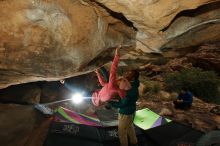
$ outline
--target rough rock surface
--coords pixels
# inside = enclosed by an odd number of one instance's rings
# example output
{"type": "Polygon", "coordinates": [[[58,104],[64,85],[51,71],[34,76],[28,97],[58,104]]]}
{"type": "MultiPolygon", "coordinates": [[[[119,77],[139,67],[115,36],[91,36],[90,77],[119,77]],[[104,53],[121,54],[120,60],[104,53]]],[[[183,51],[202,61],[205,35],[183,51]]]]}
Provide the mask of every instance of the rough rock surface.
{"type": "Polygon", "coordinates": [[[194,99],[192,107],[188,110],[176,110],[173,105],[171,101],[167,101],[157,100],[150,98],[145,97],[147,98],[142,98],[139,100],[138,107],[141,108],[147,107],[158,113],[160,113],[164,115],[168,115],[168,118],[186,125],[191,126],[196,129],[206,132],[216,129],[220,129],[219,124],[220,126],[220,116],[217,114],[213,114],[210,110],[217,105],[213,104],[206,103],[199,99],[194,97],[194,99]],[[163,111],[165,110],[166,112],[163,111]]]}
{"type": "Polygon", "coordinates": [[[84,93],[85,96],[91,96],[91,92],[97,89],[99,84],[98,82],[97,84],[97,78],[95,73],[90,73],[88,74],[82,75],[71,78],[66,79],[64,85],[59,82],[60,81],[54,82],[43,82],[41,85],[42,92],[41,97],[41,103],[45,103],[63,99],[71,98],[72,94],[76,92],[80,92],[84,93]]]}
{"type": "MultiPolygon", "coordinates": [[[[176,54],[177,57],[173,59],[171,59],[164,65],[156,65],[148,64],[141,66],[140,67],[141,70],[145,70],[155,73],[163,71],[170,72],[175,71],[179,71],[182,69],[184,69],[194,67],[199,67],[205,70],[212,70],[219,74],[220,72],[220,53],[219,48],[220,50],[220,46],[219,42],[214,42],[216,43],[205,43],[201,45],[193,47],[185,48],[188,51],[181,51],[178,49],[175,50],[180,54],[176,54]]],[[[168,52],[165,53],[169,54],[168,52]]],[[[172,52],[171,50],[170,54],[172,52]]]]}
{"type": "Polygon", "coordinates": [[[137,41],[137,48],[142,50],[146,52],[158,51],[159,48],[164,47],[185,47],[191,45],[197,45],[202,42],[215,39],[220,39],[219,34],[219,26],[220,18],[219,14],[220,8],[220,3],[215,0],[198,0],[188,1],[180,0],[182,1],[170,0],[110,0],[95,0],[104,5],[113,11],[123,13],[128,20],[132,21],[134,25],[138,30],[136,37],[137,41]],[[212,30],[213,33],[210,35],[206,35],[212,30]],[[217,3],[209,4],[213,2],[217,3]]]}
{"type": "MultiPolygon", "coordinates": [[[[213,43],[205,43],[198,46],[183,48],[181,49],[186,49],[181,51],[180,49],[170,50],[166,52],[161,56],[163,57],[159,56],[155,59],[159,61],[160,61],[162,57],[167,58],[167,63],[166,61],[165,63],[162,58],[162,63],[164,62],[164,64],[155,65],[154,62],[156,61],[152,61],[150,57],[145,61],[151,63],[144,64],[144,62],[139,66],[139,70],[144,71],[146,71],[148,75],[157,75],[161,73],[167,72],[180,71],[180,70],[194,67],[199,67],[205,70],[212,70],[219,74],[220,72],[220,59],[219,57],[220,53],[219,48],[220,50],[220,46],[219,42],[215,42],[213,43]],[[173,51],[179,52],[175,55],[173,51]]],[[[136,61],[134,59],[134,65],[136,61]]]]}
{"type": "Polygon", "coordinates": [[[65,85],[61,84],[60,81],[46,82],[45,81],[41,82],[27,83],[25,84],[15,85],[2,89],[0,89],[0,102],[5,103],[26,104],[45,103],[51,102],[64,99],[71,98],[72,94],[76,92],[80,92],[84,93],[85,96],[91,96],[91,94],[94,90],[98,89],[100,84],[98,82],[97,77],[95,73],[88,73],[90,74],[86,74],[66,79],[65,81],[65,85]]]}
{"type": "MultiPolygon", "coordinates": [[[[192,67],[192,65],[201,67],[205,69],[212,69],[220,72],[219,46],[208,45],[204,45],[197,51],[186,56],[186,58],[180,58],[172,60],[162,67],[155,65],[148,65],[149,57],[155,58],[164,57],[172,58],[180,55],[179,51],[183,48],[187,53],[186,47],[198,45],[205,42],[220,41],[220,0],[145,0],[0,0],[0,89],[5,88],[11,85],[44,80],[49,81],[53,81],[86,73],[93,70],[97,67],[106,63],[113,56],[113,48],[121,44],[127,47],[121,50],[125,55],[123,60],[128,62],[128,67],[139,67],[144,64],[143,69],[148,69],[155,80],[162,81],[160,74],[165,71],[178,71],[184,68],[192,67]],[[168,50],[173,48],[181,48],[178,51],[170,53],[165,51],[161,56],[160,51],[168,50]],[[136,50],[131,50],[129,46],[136,47],[136,50]],[[128,25],[127,19],[131,21],[128,25]]],[[[8,146],[42,146],[51,120],[43,118],[35,112],[32,106],[28,106],[11,104],[0,104],[0,139],[1,145],[8,146]]],[[[144,98],[140,99],[139,108],[147,107],[162,115],[166,115],[173,120],[186,124],[203,131],[209,131],[216,128],[220,129],[220,123],[219,108],[217,105],[205,103],[199,99],[195,98],[192,108],[186,111],[175,110],[170,100],[175,96],[164,92],[158,92],[159,99],[148,99],[144,98]]],[[[41,86],[31,86],[21,85],[21,87],[11,87],[0,91],[0,101],[8,102],[27,103],[38,103],[40,94],[42,103],[64,98],[62,96],[69,93],[58,82],[46,83],[41,86]],[[10,93],[13,89],[17,93],[10,93]]],[[[82,81],[79,77],[69,81],[79,87],[78,81],[87,91],[92,91],[93,78],[86,78],[82,81]]],[[[140,93],[145,96],[145,88],[142,84],[140,93]]]]}
{"type": "Polygon", "coordinates": [[[188,60],[186,57],[182,57],[184,58],[179,58],[170,60],[167,64],[162,67],[163,68],[168,72],[177,71],[179,71],[183,69],[192,68],[193,66],[191,62],[189,61],[188,60]]]}
{"type": "Polygon", "coordinates": [[[9,103],[26,104],[31,104],[38,103],[40,102],[41,92],[41,88],[35,83],[28,83],[26,84],[16,85],[8,87],[9,88],[1,89],[0,92],[0,102],[9,103]]]}
{"type": "MultiPolygon", "coordinates": [[[[11,85],[37,81],[44,80],[50,81],[79,75],[93,70],[108,61],[113,52],[112,49],[120,44],[129,47],[131,46],[137,50],[142,50],[142,52],[160,52],[167,48],[181,48],[201,44],[202,42],[219,41],[220,37],[219,33],[220,29],[220,0],[195,0],[191,1],[161,0],[95,0],[33,0],[5,0],[0,2],[1,11],[0,14],[0,32],[0,88],[4,88],[11,85]]],[[[149,57],[145,54],[138,55],[128,54],[126,58],[136,58],[136,60],[144,60],[149,57]]],[[[128,51],[124,49],[124,54],[128,51]]]]}
{"type": "Polygon", "coordinates": [[[220,106],[216,106],[214,107],[209,111],[211,112],[215,114],[216,114],[220,115],[220,106]]]}
{"type": "MultiPolygon", "coordinates": [[[[102,8],[91,2],[85,2],[78,0],[18,0],[5,0],[0,2],[0,32],[1,30],[0,39],[0,89],[10,85],[41,80],[56,80],[67,77],[74,76],[93,70],[96,66],[95,64],[98,60],[93,61],[97,56],[108,50],[120,44],[129,46],[133,44],[131,40],[127,37],[131,35],[135,35],[133,28],[127,26],[121,21],[114,18],[102,8]]],[[[105,61],[104,56],[111,56],[111,53],[102,55],[103,59],[99,60],[102,65],[105,61]]]]}
{"type": "Polygon", "coordinates": [[[218,44],[206,44],[199,47],[199,48],[196,52],[188,54],[187,57],[190,62],[192,62],[193,66],[199,67],[204,69],[207,70],[213,70],[220,74],[220,43],[218,44]]]}
{"type": "Polygon", "coordinates": [[[43,143],[46,137],[49,126],[51,119],[42,118],[33,108],[32,106],[27,106],[12,104],[0,104],[0,133],[0,137],[1,145],[8,146],[39,146],[43,145],[43,143]]]}

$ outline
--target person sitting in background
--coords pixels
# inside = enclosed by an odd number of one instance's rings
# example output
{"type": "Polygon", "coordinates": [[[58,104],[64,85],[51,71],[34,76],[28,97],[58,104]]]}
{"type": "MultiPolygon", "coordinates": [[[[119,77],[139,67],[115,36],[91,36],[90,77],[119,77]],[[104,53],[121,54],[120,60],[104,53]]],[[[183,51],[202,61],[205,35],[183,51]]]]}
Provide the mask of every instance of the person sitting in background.
{"type": "Polygon", "coordinates": [[[133,70],[128,72],[123,76],[131,83],[131,89],[127,91],[126,92],[126,97],[118,101],[112,101],[108,102],[110,103],[112,107],[119,108],[119,117],[118,122],[119,120],[118,131],[119,137],[121,146],[128,146],[128,139],[130,140],[130,144],[136,146],[137,146],[137,139],[133,123],[136,110],[136,102],[138,99],[139,93],[138,88],[140,83],[139,82],[139,73],[137,70],[133,70]]]}
{"type": "Polygon", "coordinates": [[[180,93],[177,98],[178,99],[173,102],[175,106],[176,109],[186,109],[191,107],[193,100],[193,95],[190,91],[185,88],[183,88],[180,92],[180,93]]]}
{"type": "Polygon", "coordinates": [[[95,106],[99,106],[113,98],[117,96],[118,95],[121,97],[119,98],[124,98],[126,93],[125,90],[129,90],[131,87],[130,83],[125,78],[116,80],[116,77],[117,69],[119,61],[119,56],[118,49],[120,48],[116,48],[115,55],[111,66],[109,80],[107,83],[106,81],[101,74],[99,70],[99,69],[95,71],[97,75],[99,81],[102,87],[100,90],[96,90],[92,95],[92,101],[95,106]]]}

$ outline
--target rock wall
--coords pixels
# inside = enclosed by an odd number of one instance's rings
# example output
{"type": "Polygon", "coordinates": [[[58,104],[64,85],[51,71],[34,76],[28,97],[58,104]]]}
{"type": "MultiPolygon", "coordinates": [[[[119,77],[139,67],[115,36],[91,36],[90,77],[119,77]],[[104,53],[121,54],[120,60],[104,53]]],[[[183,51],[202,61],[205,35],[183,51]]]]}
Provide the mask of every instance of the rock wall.
{"type": "Polygon", "coordinates": [[[26,104],[31,104],[38,103],[40,102],[40,98],[42,93],[41,88],[35,83],[28,83],[26,84],[16,85],[5,88],[0,90],[0,102],[5,103],[9,103],[26,104]]]}
{"type": "Polygon", "coordinates": [[[188,60],[195,66],[198,67],[203,68],[205,70],[212,70],[219,74],[220,74],[220,43],[216,44],[205,44],[199,47],[199,48],[195,53],[191,53],[187,55],[188,60]]]}
{"type": "Polygon", "coordinates": [[[0,133],[0,137],[1,145],[8,146],[25,146],[23,145],[30,146],[42,146],[47,135],[50,123],[52,119],[50,118],[43,118],[40,114],[36,112],[32,106],[27,106],[12,104],[0,104],[0,109],[1,113],[0,120],[1,120],[0,127],[1,131],[0,133]]]}
{"type": "MultiPolygon", "coordinates": [[[[1,30],[0,39],[0,88],[4,88],[10,85],[36,81],[43,80],[49,81],[77,75],[93,70],[96,66],[88,65],[96,56],[120,44],[129,46],[134,43],[128,37],[136,34],[133,28],[127,26],[122,22],[114,18],[107,13],[106,10],[91,2],[85,2],[78,0],[5,0],[0,2],[0,32],[1,30]],[[120,28],[120,31],[116,29],[114,28],[120,28]]],[[[102,65],[105,61],[99,61],[102,65]]],[[[110,56],[111,54],[106,55],[110,56]]]]}
{"type": "Polygon", "coordinates": [[[179,0],[134,0],[96,0],[97,2],[102,4],[112,10],[118,12],[123,13],[127,19],[131,21],[138,30],[136,37],[137,42],[135,47],[145,52],[159,52],[160,48],[167,47],[181,47],[185,47],[191,45],[197,45],[202,42],[207,41],[214,39],[220,40],[219,34],[218,37],[220,17],[219,15],[220,9],[220,5],[219,0],[195,0],[191,1],[179,0]],[[188,31],[193,30],[195,31],[186,37],[183,38],[179,36],[185,36],[186,32],[190,32],[188,31]],[[211,31],[215,33],[210,36],[206,33],[211,31]],[[210,28],[214,22],[217,26],[210,28]],[[170,43],[171,41],[175,41],[177,39],[180,41],[176,42],[170,43]],[[200,29],[204,28],[205,32],[200,29]],[[203,34],[198,32],[203,31],[203,34]],[[196,35],[192,34],[196,32],[196,35]]]}
{"type": "MultiPolygon", "coordinates": [[[[52,81],[75,76],[93,71],[96,68],[104,64],[111,59],[113,53],[112,49],[120,44],[127,47],[132,47],[131,52],[135,47],[137,51],[141,50],[145,55],[135,57],[143,59],[148,58],[146,53],[153,52],[161,53],[165,48],[184,48],[197,45],[206,42],[219,41],[220,37],[219,33],[220,29],[220,0],[194,0],[192,1],[162,0],[68,0],[5,0],[0,2],[0,17],[0,88],[4,88],[12,85],[43,80],[52,81]]],[[[124,54],[128,53],[127,49],[122,48],[124,54]]]]}

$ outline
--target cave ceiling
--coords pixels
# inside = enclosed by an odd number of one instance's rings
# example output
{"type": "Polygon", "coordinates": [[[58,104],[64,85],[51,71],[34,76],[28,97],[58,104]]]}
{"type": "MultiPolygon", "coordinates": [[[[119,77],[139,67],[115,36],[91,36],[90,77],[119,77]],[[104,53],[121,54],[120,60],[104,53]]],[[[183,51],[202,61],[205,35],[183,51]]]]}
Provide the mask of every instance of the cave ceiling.
{"type": "Polygon", "coordinates": [[[162,54],[168,48],[180,49],[201,44],[207,42],[220,41],[220,0],[194,0],[190,1],[182,0],[103,0],[1,0],[0,5],[1,9],[0,14],[0,88],[4,88],[11,85],[45,80],[52,81],[79,75],[92,71],[99,66],[104,64],[112,58],[114,48],[121,44],[123,47],[121,51],[123,55],[127,55],[131,52],[141,52],[142,56],[137,57],[147,58],[149,54],[154,53],[162,54]]]}

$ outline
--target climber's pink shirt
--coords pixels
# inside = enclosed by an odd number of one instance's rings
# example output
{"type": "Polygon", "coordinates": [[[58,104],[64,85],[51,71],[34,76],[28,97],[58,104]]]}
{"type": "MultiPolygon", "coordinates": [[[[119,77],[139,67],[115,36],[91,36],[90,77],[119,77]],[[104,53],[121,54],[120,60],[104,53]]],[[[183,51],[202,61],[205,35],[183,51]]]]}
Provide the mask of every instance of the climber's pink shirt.
{"type": "Polygon", "coordinates": [[[110,73],[109,82],[107,82],[104,80],[102,76],[99,72],[97,73],[98,79],[101,85],[103,86],[101,90],[98,90],[93,93],[92,97],[92,101],[95,106],[99,106],[102,103],[108,101],[114,97],[115,95],[119,95],[122,98],[124,98],[126,93],[125,90],[122,90],[117,87],[116,82],[116,77],[117,69],[119,61],[119,56],[117,55],[115,55],[114,59],[111,66],[110,73]]]}

